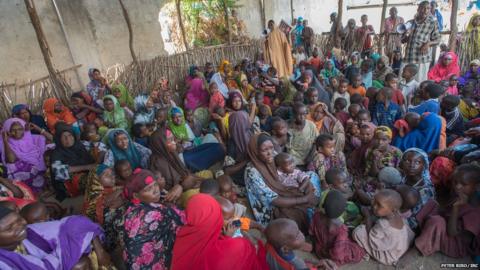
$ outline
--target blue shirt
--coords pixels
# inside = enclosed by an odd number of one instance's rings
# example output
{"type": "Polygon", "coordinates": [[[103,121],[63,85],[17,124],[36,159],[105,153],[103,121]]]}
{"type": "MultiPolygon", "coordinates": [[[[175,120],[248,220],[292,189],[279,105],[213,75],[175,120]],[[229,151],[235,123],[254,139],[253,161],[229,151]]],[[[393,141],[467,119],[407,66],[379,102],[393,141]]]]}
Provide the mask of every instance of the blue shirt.
{"type": "Polygon", "coordinates": [[[375,125],[379,126],[381,125],[393,128],[394,126],[395,121],[399,120],[402,116],[402,112],[400,106],[390,101],[387,107],[382,103],[377,103],[375,106],[375,111],[373,115],[373,119],[372,120],[375,125]]]}
{"type": "Polygon", "coordinates": [[[437,21],[438,25],[438,30],[441,31],[443,30],[443,17],[437,8],[436,10],[435,8],[435,17],[437,21]]]}
{"type": "Polygon", "coordinates": [[[430,99],[428,100],[423,102],[416,106],[413,106],[409,108],[408,109],[409,112],[415,112],[421,115],[426,112],[430,112],[432,113],[439,114],[440,112],[440,107],[439,102],[435,99],[430,99]]]}

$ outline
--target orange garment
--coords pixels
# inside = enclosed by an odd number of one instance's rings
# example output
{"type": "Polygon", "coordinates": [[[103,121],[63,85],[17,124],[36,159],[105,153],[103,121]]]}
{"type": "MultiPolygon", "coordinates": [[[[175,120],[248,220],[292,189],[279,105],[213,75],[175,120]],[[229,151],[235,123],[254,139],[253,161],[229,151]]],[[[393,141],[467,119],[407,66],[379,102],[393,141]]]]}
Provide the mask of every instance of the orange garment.
{"type": "Polygon", "coordinates": [[[216,91],[211,95],[209,103],[209,111],[211,115],[214,111],[216,107],[219,107],[224,108],[225,106],[225,100],[223,96],[220,91],[216,91]]]}
{"type": "Polygon", "coordinates": [[[43,105],[43,109],[45,118],[47,125],[47,126],[52,134],[54,134],[55,130],[55,125],[58,121],[62,121],[69,125],[71,125],[77,121],[70,110],[66,107],[62,105],[61,112],[59,113],[54,112],[55,105],[59,102],[56,98],[50,98],[46,100],[45,100],[43,105]]]}
{"type": "Polygon", "coordinates": [[[351,96],[356,93],[360,94],[363,97],[367,96],[366,95],[366,91],[365,87],[361,86],[355,88],[351,85],[349,85],[347,89],[350,95],[351,96]]]}
{"type": "Polygon", "coordinates": [[[289,77],[293,72],[293,61],[291,52],[291,48],[286,35],[276,26],[269,34],[266,39],[264,45],[264,50],[265,62],[276,68],[278,77],[289,77]]]}
{"type": "Polygon", "coordinates": [[[444,150],[446,147],[447,138],[446,131],[447,123],[443,116],[439,116],[441,120],[442,124],[440,137],[439,144],[439,150],[444,150]]]}
{"type": "Polygon", "coordinates": [[[317,73],[320,71],[320,68],[322,64],[322,60],[319,56],[317,57],[312,57],[309,61],[308,63],[313,67],[314,67],[317,73]]]}

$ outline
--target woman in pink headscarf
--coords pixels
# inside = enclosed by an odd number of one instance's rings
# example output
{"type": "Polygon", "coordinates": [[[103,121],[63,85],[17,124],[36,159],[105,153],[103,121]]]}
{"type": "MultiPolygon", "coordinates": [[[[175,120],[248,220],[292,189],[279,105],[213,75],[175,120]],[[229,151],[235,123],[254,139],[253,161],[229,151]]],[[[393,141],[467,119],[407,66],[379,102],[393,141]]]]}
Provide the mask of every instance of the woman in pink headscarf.
{"type": "Polygon", "coordinates": [[[447,52],[442,55],[437,63],[428,73],[428,79],[437,82],[444,80],[449,80],[450,75],[455,75],[460,76],[460,68],[458,64],[458,57],[455,53],[451,52],[447,52]]]}
{"type": "Polygon", "coordinates": [[[185,99],[185,109],[195,110],[199,107],[207,107],[208,105],[209,94],[204,87],[204,79],[202,78],[203,74],[199,72],[194,70],[189,72],[189,82],[188,80],[189,89],[186,94],[185,99]]]}

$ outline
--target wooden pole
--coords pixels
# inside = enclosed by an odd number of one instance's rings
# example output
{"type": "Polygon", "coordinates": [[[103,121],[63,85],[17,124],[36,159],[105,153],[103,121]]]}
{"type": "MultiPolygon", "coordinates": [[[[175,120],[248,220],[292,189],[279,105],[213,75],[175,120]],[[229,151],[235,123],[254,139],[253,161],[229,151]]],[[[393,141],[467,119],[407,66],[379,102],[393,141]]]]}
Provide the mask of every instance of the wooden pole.
{"type": "MultiPolygon", "coordinates": [[[[346,10],[360,9],[365,9],[376,8],[380,8],[384,5],[382,4],[372,4],[374,5],[369,4],[370,5],[347,6],[346,10]]],[[[411,6],[418,5],[414,2],[408,2],[404,3],[394,3],[387,5],[392,7],[395,6],[411,6]]]]}
{"type": "Polygon", "coordinates": [[[266,18],[265,13],[264,0],[258,0],[260,11],[261,18],[262,30],[266,29],[266,18]]]}
{"type": "Polygon", "coordinates": [[[460,1],[456,0],[452,0],[452,7],[450,19],[450,24],[451,32],[449,38],[449,47],[450,51],[455,51],[456,47],[456,38],[458,31],[457,23],[458,3],[460,1]]]}
{"type": "Polygon", "coordinates": [[[388,0],[383,0],[382,12],[381,17],[380,31],[378,32],[380,33],[379,38],[380,38],[379,43],[378,53],[381,54],[383,54],[384,43],[383,45],[384,37],[385,33],[383,33],[385,21],[387,8],[388,6],[388,0]]]}
{"type": "Polygon", "coordinates": [[[290,0],[290,4],[291,18],[291,22],[293,22],[294,18],[294,11],[293,4],[293,0],[290,0]]]}
{"type": "Polygon", "coordinates": [[[58,75],[54,67],[51,57],[52,56],[45,36],[37,13],[33,1],[29,0],[24,0],[26,8],[33,26],[44,60],[46,66],[52,83],[53,91],[61,97],[65,97],[67,90],[65,86],[58,77],[58,75]]]}
{"type": "Polygon", "coordinates": [[[228,0],[222,0],[223,4],[224,18],[227,29],[228,40],[228,44],[231,44],[232,42],[231,27],[229,17],[229,13],[227,3],[228,0]]]}
{"type": "Polygon", "coordinates": [[[341,37],[343,29],[342,28],[343,7],[343,0],[339,0],[338,2],[338,6],[336,22],[336,28],[334,40],[334,46],[338,48],[341,48],[341,37]]]}
{"type": "Polygon", "coordinates": [[[181,11],[181,7],[180,2],[182,0],[175,0],[177,15],[180,29],[182,37],[183,42],[185,47],[185,50],[188,51],[189,49],[188,43],[186,37],[186,33],[183,22],[181,11]]]}
{"type": "Polygon", "coordinates": [[[127,26],[129,34],[129,47],[133,62],[137,67],[138,65],[138,61],[134,51],[133,38],[133,32],[129,16],[128,12],[125,7],[122,1],[123,0],[118,0],[120,5],[122,9],[123,16],[127,24],[127,26]]]}

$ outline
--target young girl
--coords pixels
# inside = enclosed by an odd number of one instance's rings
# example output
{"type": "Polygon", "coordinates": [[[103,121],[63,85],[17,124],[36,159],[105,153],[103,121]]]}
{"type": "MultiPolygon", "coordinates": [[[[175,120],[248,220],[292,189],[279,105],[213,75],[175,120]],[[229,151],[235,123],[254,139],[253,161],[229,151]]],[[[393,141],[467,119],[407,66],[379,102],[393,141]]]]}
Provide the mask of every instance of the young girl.
{"type": "Polygon", "coordinates": [[[376,177],[379,171],[385,167],[393,167],[397,168],[399,166],[402,155],[402,152],[397,148],[391,145],[390,145],[392,138],[392,132],[389,127],[384,126],[380,126],[376,128],[374,135],[374,140],[373,144],[366,152],[365,156],[366,158],[365,175],[373,177],[376,177]]]}
{"type": "Polygon", "coordinates": [[[217,107],[225,108],[225,100],[216,83],[215,82],[211,82],[209,86],[210,97],[209,106],[209,110],[210,114],[212,114],[214,109],[217,107]]]}
{"type": "Polygon", "coordinates": [[[309,232],[313,237],[315,254],[321,258],[328,258],[334,261],[337,265],[341,265],[349,263],[356,263],[360,262],[365,254],[365,251],[357,244],[350,239],[347,226],[342,222],[341,217],[345,211],[347,206],[347,201],[341,192],[332,189],[325,198],[324,207],[324,213],[317,211],[313,217],[313,220],[310,226],[309,232]]]}
{"type": "Polygon", "coordinates": [[[448,95],[455,95],[455,96],[459,94],[457,86],[459,79],[457,75],[451,75],[449,78],[449,86],[446,91],[448,95]]]}
{"type": "Polygon", "coordinates": [[[332,135],[326,134],[322,134],[315,139],[316,154],[313,160],[308,166],[308,170],[317,172],[322,184],[322,189],[328,186],[325,181],[325,174],[330,168],[335,167],[347,172],[346,165],[346,161],[343,152],[335,153],[335,140],[332,135]]]}
{"type": "Polygon", "coordinates": [[[440,215],[431,215],[426,221],[422,227],[422,232],[419,237],[415,240],[415,245],[424,256],[428,256],[438,251],[450,257],[461,258],[468,256],[478,255],[480,251],[479,245],[480,241],[480,199],[478,195],[478,191],[480,182],[480,166],[473,164],[464,164],[457,167],[451,178],[455,181],[455,195],[453,199],[453,203],[447,207],[446,211],[442,211],[440,215]]]}
{"type": "Polygon", "coordinates": [[[402,218],[399,211],[402,205],[402,199],[399,193],[393,190],[385,189],[377,193],[374,198],[372,207],[373,213],[378,219],[374,225],[372,215],[367,208],[361,208],[365,218],[365,224],[357,227],[353,232],[353,238],[360,246],[364,248],[369,255],[381,263],[387,265],[396,265],[401,256],[407,251],[414,238],[414,234],[408,225],[402,218]]]}

